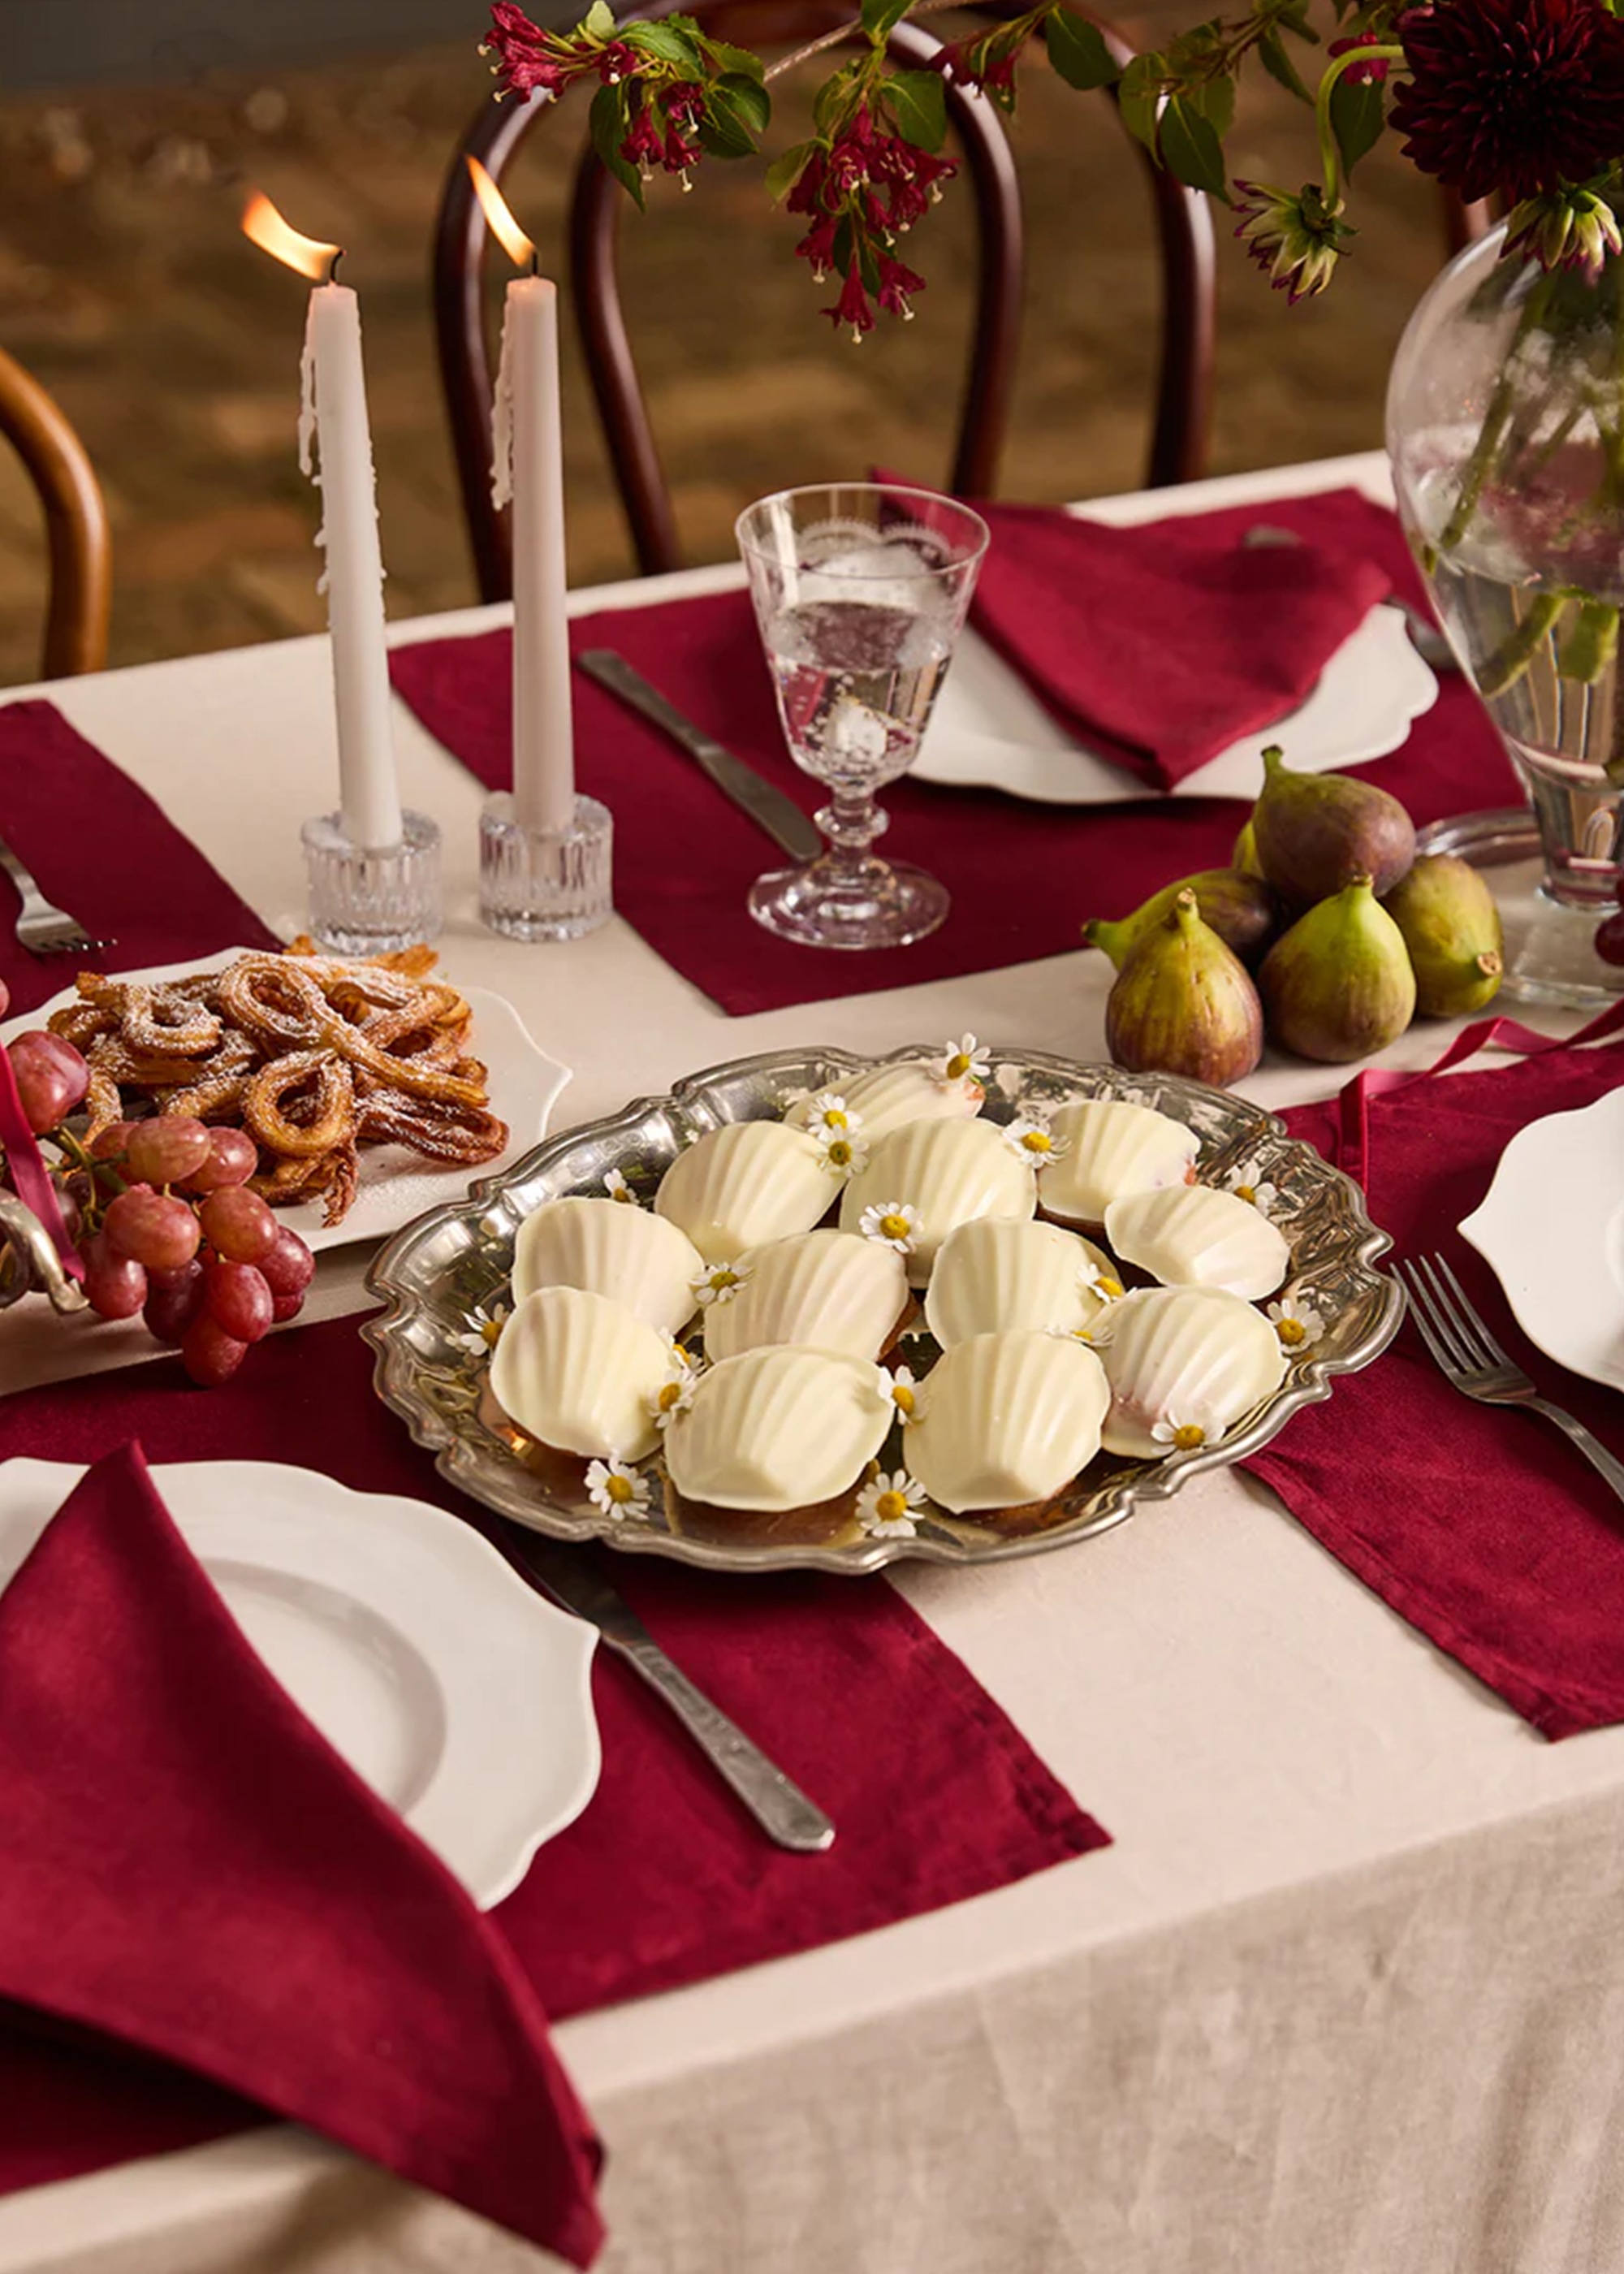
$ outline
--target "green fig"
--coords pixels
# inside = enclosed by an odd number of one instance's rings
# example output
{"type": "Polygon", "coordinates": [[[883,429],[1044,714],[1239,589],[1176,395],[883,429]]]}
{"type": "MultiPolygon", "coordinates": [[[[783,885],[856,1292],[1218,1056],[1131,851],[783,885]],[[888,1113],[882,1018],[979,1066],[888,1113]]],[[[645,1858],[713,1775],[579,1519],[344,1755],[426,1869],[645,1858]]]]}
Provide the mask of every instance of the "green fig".
{"type": "Polygon", "coordinates": [[[1262,967],[1259,980],[1271,1039],[1304,1058],[1334,1064],[1363,1058],[1390,1045],[1409,1026],[1417,1004],[1416,981],[1400,928],[1374,896],[1372,877],[1364,874],[1309,910],[1274,945],[1262,967]]]}
{"type": "Polygon", "coordinates": [[[1265,784],[1252,818],[1262,875],[1290,907],[1302,910],[1339,893],[1357,875],[1369,875],[1379,897],[1389,892],[1408,870],[1415,856],[1415,832],[1410,818],[1397,799],[1372,785],[1337,773],[1292,773],[1285,765],[1278,746],[1264,750],[1265,784]]]}
{"type": "Polygon", "coordinates": [[[1499,909],[1485,880],[1470,863],[1454,855],[1421,855],[1383,903],[1403,937],[1417,981],[1417,1011],[1428,1017],[1461,1017],[1481,1010],[1497,993],[1502,975],[1503,936],[1499,909]]]}
{"type": "Polygon", "coordinates": [[[1263,873],[1257,853],[1255,828],[1252,818],[1249,817],[1237,837],[1231,855],[1230,866],[1237,871],[1242,874],[1262,878],[1263,873]]]}
{"type": "Polygon", "coordinates": [[[1183,878],[1161,889],[1131,915],[1118,921],[1090,920],[1081,927],[1085,945],[1101,949],[1119,970],[1132,945],[1147,928],[1169,915],[1182,890],[1194,891],[1200,916],[1244,961],[1259,960],[1273,934],[1277,911],[1274,895],[1259,877],[1244,876],[1233,870],[1214,870],[1183,878]]]}
{"type": "Polygon", "coordinates": [[[1187,887],[1179,892],[1170,911],[1142,932],[1120,968],[1108,999],[1105,1030],[1111,1059],[1131,1071],[1167,1071],[1222,1088],[1255,1070],[1262,1052],[1262,1012],[1258,993],[1243,964],[1199,915],[1196,893],[1187,887]]]}

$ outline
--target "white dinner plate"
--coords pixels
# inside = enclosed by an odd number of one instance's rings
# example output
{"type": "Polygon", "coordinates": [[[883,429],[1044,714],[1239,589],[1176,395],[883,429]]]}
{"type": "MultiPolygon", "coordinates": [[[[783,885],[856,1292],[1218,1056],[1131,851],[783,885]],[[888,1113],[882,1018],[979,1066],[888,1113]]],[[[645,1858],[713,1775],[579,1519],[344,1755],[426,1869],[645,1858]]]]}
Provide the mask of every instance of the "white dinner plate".
{"type": "Polygon", "coordinates": [[[1538,1349],[1571,1371],[1599,1383],[1624,1389],[1624,1086],[1580,1110],[1545,1117],[1518,1132],[1507,1144],[1483,1204],[1459,1226],[1462,1235],[1491,1264],[1520,1327],[1538,1349]]]}
{"type": "MultiPolygon", "coordinates": [[[[1070,805],[1110,803],[1159,794],[1138,778],[1071,740],[1013,668],[974,632],[963,636],[912,772],[921,779],[950,786],[995,787],[1027,801],[1070,805]]],[[[1255,798],[1261,786],[1260,749],[1269,740],[1280,741],[1294,770],[1317,772],[1352,765],[1386,755],[1402,743],[1413,721],[1437,701],[1438,681],[1415,651],[1402,610],[1379,604],[1331,659],[1310,696],[1297,711],[1239,741],[1178,783],[1172,795],[1255,798]]]]}
{"type": "MultiPolygon", "coordinates": [[[[434,1163],[398,1146],[369,1147],[363,1152],[357,1199],[338,1225],[325,1227],[320,1201],[277,1210],[279,1217],[315,1251],[355,1241],[373,1239],[399,1229],[426,1209],[462,1197],[473,1177],[496,1174],[519,1159],[545,1136],[553,1106],[570,1079],[569,1070],[543,1053],[507,998],[477,987],[461,990],[472,1012],[474,1052],[488,1069],[492,1108],[510,1128],[510,1143],[502,1154],[473,1171],[434,1163]]],[[[249,950],[236,948],[166,965],[113,974],[119,980],[159,983],[191,973],[222,969],[249,950]]],[[[6,1043],[79,998],[71,986],[32,1012],[0,1025],[0,1043],[6,1043]]]]}
{"type": "MultiPolygon", "coordinates": [[[[205,1462],[155,1467],[153,1479],[174,1519],[253,1648],[298,1706],[353,1768],[443,1861],[483,1909],[495,1904],[519,1883],[538,1848],[579,1816],[596,1788],[601,1758],[590,1683],[596,1630],[555,1608],[514,1572],[491,1545],[456,1517],[416,1500],[354,1493],[319,1473],[267,1462],[205,1462]]],[[[0,1465],[0,1590],[4,1588],[84,1468],[16,1457],[0,1465]]]]}

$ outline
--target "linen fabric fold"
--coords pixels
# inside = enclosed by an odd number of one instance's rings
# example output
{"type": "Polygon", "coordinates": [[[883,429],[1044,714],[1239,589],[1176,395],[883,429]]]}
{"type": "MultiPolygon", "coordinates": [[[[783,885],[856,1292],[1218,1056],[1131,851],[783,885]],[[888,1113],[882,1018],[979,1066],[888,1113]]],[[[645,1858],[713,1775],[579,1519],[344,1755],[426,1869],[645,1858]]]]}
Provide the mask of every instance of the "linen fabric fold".
{"type": "MultiPolygon", "coordinates": [[[[108,1453],[72,1490],[0,1598],[0,1994],[29,2015],[117,2040],[114,2067],[153,2087],[143,2060],[176,2064],[263,2110],[296,2120],[584,2267],[603,2240],[594,2191],[598,2143],[550,2044],[544,2008],[510,1949],[446,1869],[332,1749],[259,1662],[164,1509],[138,1448],[108,1453]]],[[[48,2093],[68,2049],[47,2030],[48,2093]]],[[[7,2132],[22,2120],[23,2102],[7,2095],[7,2132]]]]}
{"type": "MultiPolygon", "coordinates": [[[[1478,1405],[1451,1388],[1409,1323],[1387,1352],[1366,1371],[1339,1380],[1330,1401],[1302,1410],[1279,1438],[1244,1465],[1268,1484],[1305,1529],[1407,1621],[1553,1740],[1624,1720],[1624,1508],[1583,1458],[1527,1413],[1478,1405]]],[[[1578,1378],[1538,1352],[1520,1332],[1490,1267],[1453,1229],[1483,1201],[1507,1142],[1529,1122],[1586,1105],[1624,1081],[1624,1043],[1545,1050],[1516,1065],[1379,1086],[1358,1079],[1342,1098],[1297,1109],[1284,1117],[1289,1130],[1364,1179],[1369,1211],[1403,1255],[1442,1252],[1498,1339],[1549,1397],[1575,1413],[1615,1455],[1624,1459],[1624,1412],[1616,1392],[1578,1378]]]]}
{"type": "Polygon", "coordinates": [[[0,704],[0,833],[34,874],[43,893],[111,945],[84,958],[33,956],[19,946],[0,884],[0,978],[10,990],[11,1013],[26,1013],[71,985],[78,968],[125,972],[236,946],[277,948],[282,944],[145,791],[73,728],[52,704],[33,699],[0,704]]]}
{"type": "MultiPolygon", "coordinates": [[[[1084,918],[1123,915],[1173,877],[1227,863],[1247,807],[1235,798],[1169,797],[1147,787],[1143,801],[1073,809],[902,778],[880,793],[891,823],[880,851],[924,867],[950,887],[953,909],[939,931],[907,948],[838,955],[769,936],[748,915],[748,885],[783,856],[669,739],[580,672],[573,684],[578,783],[615,814],[617,909],[666,962],[733,1015],[919,983],[1076,951],[1084,918]]],[[[812,811],[823,790],[789,760],[748,597],[742,590],[574,619],[570,648],[613,647],[697,724],[812,811]]],[[[1235,555],[1240,533],[1260,520],[1302,535],[1315,561],[1334,561],[1367,606],[1376,586],[1425,600],[1395,516],[1350,490],[1164,523],[1135,536],[1266,565],[1270,577],[1303,571],[1303,547],[1235,555]]],[[[489,788],[511,781],[511,635],[504,630],[397,647],[390,659],[395,686],[431,733],[489,788]]],[[[1401,796],[1418,825],[1462,810],[1514,802],[1520,795],[1500,739],[1466,681],[1452,678],[1399,752],[1349,771],[1401,796]]],[[[1101,655],[1116,635],[1114,605],[1101,594],[1092,635],[1101,655]]],[[[1139,689],[1147,719],[1160,704],[1156,685],[1139,689]]]]}

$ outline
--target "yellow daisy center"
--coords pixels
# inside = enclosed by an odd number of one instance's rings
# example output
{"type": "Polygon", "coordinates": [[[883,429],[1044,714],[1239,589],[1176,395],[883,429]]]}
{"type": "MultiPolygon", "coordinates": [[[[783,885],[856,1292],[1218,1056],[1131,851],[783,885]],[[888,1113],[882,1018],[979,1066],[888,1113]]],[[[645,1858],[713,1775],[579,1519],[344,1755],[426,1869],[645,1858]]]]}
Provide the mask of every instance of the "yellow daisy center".
{"type": "Polygon", "coordinates": [[[725,1266],[712,1271],[707,1283],[713,1292],[722,1293],[741,1284],[739,1275],[725,1266]]]}
{"type": "Polygon", "coordinates": [[[896,1408],[906,1417],[912,1417],[917,1408],[914,1390],[910,1385],[898,1382],[893,1384],[891,1393],[896,1408]]]}
{"type": "Polygon", "coordinates": [[[1277,1321],[1277,1333],[1280,1340],[1284,1345],[1294,1346],[1303,1344],[1306,1339],[1306,1329],[1302,1321],[1289,1316],[1282,1318],[1277,1321]]]}
{"type": "Polygon", "coordinates": [[[883,1237],[889,1240],[907,1239],[911,1237],[912,1228],[906,1216],[898,1213],[887,1213],[880,1218],[880,1230],[883,1237]]]}
{"type": "Polygon", "coordinates": [[[846,1128],[848,1125],[846,1114],[843,1111],[834,1109],[825,1109],[822,1116],[823,1126],[832,1128],[846,1128]]]}
{"type": "Polygon", "coordinates": [[[832,1165],[842,1167],[849,1166],[853,1159],[853,1148],[849,1140],[835,1139],[827,1148],[826,1157],[832,1165]]]}
{"type": "Polygon", "coordinates": [[[1103,1298],[1113,1299],[1121,1298],[1124,1291],[1122,1284],[1113,1276],[1101,1274],[1095,1283],[1095,1291],[1103,1298]]]}
{"type": "Polygon", "coordinates": [[[1184,1424],[1174,1431],[1171,1442],[1177,1449],[1194,1449],[1206,1442],[1205,1431],[1200,1426],[1193,1424],[1184,1424]]]}
{"type": "Polygon", "coordinates": [[[1256,1206],[1256,1188],[1249,1184],[1240,1184],[1233,1188],[1236,1196],[1246,1202],[1256,1206]]]}
{"type": "Polygon", "coordinates": [[[946,1065],[946,1073],[949,1079],[956,1080],[963,1078],[968,1074],[972,1062],[968,1056],[962,1051],[954,1053],[948,1058],[946,1065]]]}
{"type": "Polygon", "coordinates": [[[1048,1132],[1038,1130],[1033,1130],[1023,1133],[1019,1141],[1023,1148],[1036,1154],[1047,1155],[1052,1151],[1053,1140],[1048,1132]]]}
{"type": "Polygon", "coordinates": [[[895,1490],[887,1490],[880,1495],[876,1500],[875,1512],[877,1518],[884,1522],[894,1522],[901,1520],[910,1513],[905,1495],[895,1490]]]}
{"type": "Polygon", "coordinates": [[[663,1385],[658,1393],[656,1402],[658,1410],[662,1412],[669,1413],[678,1406],[682,1397],[684,1386],[680,1382],[672,1382],[663,1385]]]}
{"type": "Polygon", "coordinates": [[[608,1498],[616,1504],[624,1505],[631,1502],[635,1495],[635,1483],[634,1478],[613,1472],[605,1480],[605,1490],[608,1498]]]}
{"type": "Polygon", "coordinates": [[[479,1329],[480,1335],[486,1346],[493,1348],[497,1343],[502,1331],[503,1321],[488,1319],[481,1321],[479,1329]]]}

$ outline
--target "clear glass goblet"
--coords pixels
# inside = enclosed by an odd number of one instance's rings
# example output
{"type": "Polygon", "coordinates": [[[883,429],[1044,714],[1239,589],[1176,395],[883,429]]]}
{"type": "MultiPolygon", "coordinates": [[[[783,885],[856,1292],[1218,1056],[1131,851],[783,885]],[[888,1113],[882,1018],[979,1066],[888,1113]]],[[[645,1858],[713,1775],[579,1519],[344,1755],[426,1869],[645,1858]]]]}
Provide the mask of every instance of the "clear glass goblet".
{"type": "Polygon", "coordinates": [[[763,874],[748,893],[749,911],[768,930],[807,945],[855,950],[906,945],[937,929],[951,905],[946,886],[918,868],[881,860],[870,848],[889,823],[874,794],[912,765],[966,614],[989,531],[975,512],[941,494],[878,483],[801,487],[769,496],[747,508],[735,525],[788,748],[795,764],[831,787],[831,802],[815,816],[829,847],[809,864],[763,874]]]}

